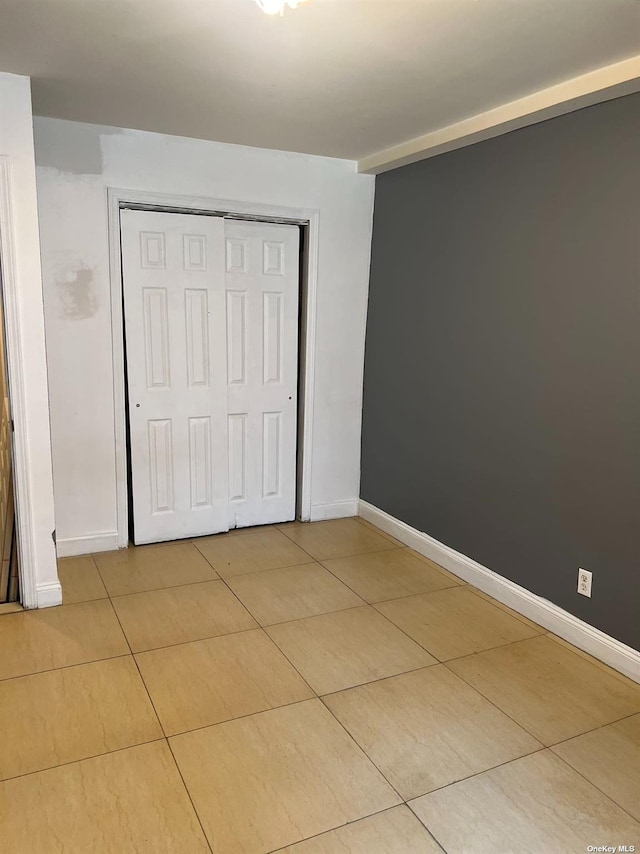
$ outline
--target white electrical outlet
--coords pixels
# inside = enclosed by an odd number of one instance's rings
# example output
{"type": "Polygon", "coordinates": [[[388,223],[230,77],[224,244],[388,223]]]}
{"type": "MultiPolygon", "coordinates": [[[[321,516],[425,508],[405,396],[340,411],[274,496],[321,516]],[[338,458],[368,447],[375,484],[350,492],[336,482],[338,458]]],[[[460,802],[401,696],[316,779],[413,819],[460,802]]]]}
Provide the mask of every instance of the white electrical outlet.
{"type": "Polygon", "coordinates": [[[580,568],[578,572],[578,579],[577,592],[580,594],[590,598],[592,591],[592,572],[584,569],[580,568]]]}

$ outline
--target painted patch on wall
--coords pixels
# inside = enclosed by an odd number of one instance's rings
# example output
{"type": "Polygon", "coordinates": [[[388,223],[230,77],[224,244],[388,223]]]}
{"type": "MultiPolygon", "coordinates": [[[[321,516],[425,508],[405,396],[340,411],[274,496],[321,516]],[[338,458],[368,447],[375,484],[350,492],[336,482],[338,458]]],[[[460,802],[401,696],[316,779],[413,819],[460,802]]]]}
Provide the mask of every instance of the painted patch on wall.
{"type": "Polygon", "coordinates": [[[77,124],[73,135],[68,135],[60,122],[50,122],[49,131],[46,135],[36,135],[34,139],[36,162],[39,167],[53,168],[62,173],[70,175],[101,175],[103,170],[103,137],[119,135],[124,131],[118,128],[77,124]]]}
{"type": "Polygon", "coordinates": [[[83,320],[93,317],[98,309],[98,301],[94,284],[95,269],[83,266],[74,270],[70,270],[65,277],[56,281],[60,302],[61,316],[70,320],[83,320]]]}

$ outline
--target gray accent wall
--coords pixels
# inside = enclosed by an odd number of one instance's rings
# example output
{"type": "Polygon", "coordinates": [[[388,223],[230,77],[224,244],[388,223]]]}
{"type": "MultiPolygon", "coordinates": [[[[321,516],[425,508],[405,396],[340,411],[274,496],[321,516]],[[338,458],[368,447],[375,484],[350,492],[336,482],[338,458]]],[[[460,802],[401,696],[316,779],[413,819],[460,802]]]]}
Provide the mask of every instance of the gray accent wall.
{"type": "Polygon", "coordinates": [[[626,643],[640,649],[640,94],[634,94],[383,174],[377,178],[365,364],[361,494],[362,498],[626,643]],[[593,571],[593,599],[576,593],[578,567],[593,571]]]}

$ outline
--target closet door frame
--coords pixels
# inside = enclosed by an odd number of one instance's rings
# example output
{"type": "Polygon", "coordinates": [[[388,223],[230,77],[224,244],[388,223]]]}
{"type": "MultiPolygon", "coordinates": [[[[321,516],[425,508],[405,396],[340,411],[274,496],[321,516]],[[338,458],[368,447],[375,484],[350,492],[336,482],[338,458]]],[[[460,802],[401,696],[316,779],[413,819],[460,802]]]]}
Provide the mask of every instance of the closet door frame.
{"type": "Polygon", "coordinates": [[[307,522],[311,516],[311,483],[314,385],[315,373],[319,213],[317,209],[298,208],[122,189],[107,188],[111,298],[112,350],[114,385],[114,428],[116,456],[117,546],[124,549],[129,543],[129,508],[126,430],[125,375],[122,267],[120,245],[120,211],[125,208],[192,214],[211,214],[225,217],[302,226],[305,235],[301,258],[299,288],[300,311],[298,431],[296,519],[307,522]]]}

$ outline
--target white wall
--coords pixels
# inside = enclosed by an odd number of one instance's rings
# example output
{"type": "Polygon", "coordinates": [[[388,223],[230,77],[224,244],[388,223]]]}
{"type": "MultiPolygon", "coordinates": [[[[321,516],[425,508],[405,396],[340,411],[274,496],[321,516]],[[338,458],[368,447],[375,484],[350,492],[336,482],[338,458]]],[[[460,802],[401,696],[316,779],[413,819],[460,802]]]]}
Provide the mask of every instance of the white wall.
{"type": "Polygon", "coordinates": [[[311,498],[313,518],[355,511],[359,493],[362,380],[374,185],[374,177],[357,174],[353,162],[39,118],[34,120],[51,402],[55,495],[59,553],[75,553],[116,546],[116,483],[106,187],[317,209],[320,213],[317,333],[311,498]]]}
{"type": "Polygon", "coordinates": [[[0,139],[2,227],[1,244],[11,399],[15,425],[14,464],[21,560],[22,600],[26,607],[53,605],[61,602],[61,590],[58,581],[53,541],[54,513],[41,271],[37,213],[30,84],[29,78],[0,73],[0,139]]]}

